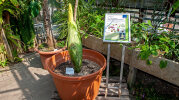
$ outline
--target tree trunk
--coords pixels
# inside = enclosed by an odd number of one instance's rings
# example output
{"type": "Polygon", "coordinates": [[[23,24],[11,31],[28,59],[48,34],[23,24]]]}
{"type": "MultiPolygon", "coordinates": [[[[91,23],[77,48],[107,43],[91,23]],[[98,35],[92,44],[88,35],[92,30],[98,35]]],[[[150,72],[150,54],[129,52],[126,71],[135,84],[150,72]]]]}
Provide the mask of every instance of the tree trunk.
{"type": "Polygon", "coordinates": [[[2,28],[2,24],[0,24],[0,30],[1,28],[0,33],[0,35],[1,37],[6,50],[8,59],[12,62],[14,62],[14,60],[10,47],[4,32],[4,29],[2,28]]]}
{"type": "Polygon", "coordinates": [[[78,0],[76,0],[75,4],[74,13],[74,21],[76,22],[77,9],[78,5],[78,0]]]}
{"type": "Polygon", "coordinates": [[[44,22],[44,26],[46,34],[48,47],[53,48],[54,48],[54,44],[51,30],[51,26],[49,13],[48,6],[48,0],[43,0],[43,12],[44,22]]]}

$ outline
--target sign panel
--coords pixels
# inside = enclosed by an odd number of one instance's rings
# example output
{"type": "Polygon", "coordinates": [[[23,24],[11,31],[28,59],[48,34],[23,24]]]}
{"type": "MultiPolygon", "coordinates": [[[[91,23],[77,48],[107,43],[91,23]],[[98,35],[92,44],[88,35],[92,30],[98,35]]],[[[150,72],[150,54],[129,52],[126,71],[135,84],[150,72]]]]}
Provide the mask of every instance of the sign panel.
{"type": "Polygon", "coordinates": [[[103,42],[117,42],[126,43],[130,43],[131,39],[130,28],[130,14],[126,13],[106,13],[105,16],[105,20],[104,33],[103,42]]]}

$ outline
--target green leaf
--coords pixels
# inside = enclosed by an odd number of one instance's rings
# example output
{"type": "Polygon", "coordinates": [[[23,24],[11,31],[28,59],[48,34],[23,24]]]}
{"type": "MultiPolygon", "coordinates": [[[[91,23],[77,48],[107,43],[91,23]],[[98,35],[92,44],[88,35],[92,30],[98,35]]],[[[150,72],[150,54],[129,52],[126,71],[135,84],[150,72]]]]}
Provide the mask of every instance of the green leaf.
{"type": "Polygon", "coordinates": [[[85,40],[88,36],[88,34],[85,34],[85,40]]]}
{"type": "Polygon", "coordinates": [[[145,60],[148,59],[148,58],[151,54],[152,53],[148,50],[144,51],[141,51],[139,54],[139,58],[140,56],[141,60],[145,60]]]}
{"type": "Polygon", "coordinates": [[[161,70],[162,68],[166,68],[168,62],[163,60],[161,60],[160,62],[160,66],[161,70]]]}
{"type": "Polygon", "coordinates": [[[36,1],[32,1],[30,2],[29,11],[30,11],[33,18],[38,16],[40,12],[40,8],[42,7],[40,7],[38,2],[36,1]]]}
{"type": "Polygon", "coordinates": [[[140,40],[139,38],[135,38],[137,39],[135,40],[137,43],[141,41],[140,40]]]}
{"type": "Polygon", "coordinates": [[[150,50],[152,54],[152,55],[157,56],[158,56],[158,52],[156,51],[160,48],[156,45],[152,45],[150,46],[150,50]]]}
{"type": "Polygon", "coordinates": [[[153,50],[151,51],[152,55],[157,56],[158,56],[158,52],[155,50],[153,50]]]}
{"type": "Polygon", "coordinates": [[[175,47],[175,42],[173,41],[169,41],[170,46],[174,49],[175,47]]]}
{"type": "Polygon", "coordinates": [[[167,54],[169,52],[169,48],[170,47],[166,46],[165,51],[167,54]]]}
{"type": "Polygon", "coordinates": [[[150,49],[148,45],[149,44],[144,44],[146,45],[142,45],[141,50],[142,51],[148,51],[150,49]]]}
{"type": "Polygon", "coordinates": [[[146,34],[142,34],[142,36],[146,41],[148,38],[146,34]]]}
{"type": "Polygon", "coordinates": [[[169,40],[170,39],[166,37],[162,37],[158,39],[160,39],[160,41],[168,42],[169,40]]]}
{"type": "Polygon", "coordinates": [[[149,26],[153,27],[151,21],[152,20],[147,20],[149,26]]]}
{"type": "Polygon", "coordinates": [[[0,24],[4,23],[3,22],[2,11],[0,8],[0,24]]]}
{"type": "Polygon", "coordinates": [[[146,63],[147,65],[151,65],[152,63],[152,61],[148,59],[147,58],[146,63]]]}
{"type": "Polygon", "coordinates": [[[0,0],[0,5],[4,3],[3,2],[6,0],[0,0]]]}
{"type": "Polygon", "coordinates": [[[179,0],[177,0],[173,5],[172,7],[173,9],[171,13],[171,14],[175,12],[175,11],[179,6],[179,0]]]}
{"type": "Polygon", "coordinates": [[[14,6],[18,6],[19,4],[17,0],[10,0],[11,2],[14,6]]]}
{"type": "Polygon", "coordinates": [[[14,10],[6,8],[8,9],[6,9],[5,7],[4,12],[6,10],[7,11],[11,14],[15,16],[17,15],[15,13],[14,10]]]}

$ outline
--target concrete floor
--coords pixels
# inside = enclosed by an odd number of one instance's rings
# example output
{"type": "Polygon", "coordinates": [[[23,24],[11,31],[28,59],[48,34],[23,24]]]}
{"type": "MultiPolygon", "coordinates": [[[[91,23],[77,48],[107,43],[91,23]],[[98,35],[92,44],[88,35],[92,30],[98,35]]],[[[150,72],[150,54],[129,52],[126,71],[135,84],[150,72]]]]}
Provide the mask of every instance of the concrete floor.
{"type": "Polygon", "coordinates": [[[49,71],[44,70],[41,63],[39,55],[34,53],[32,53],[24,56],[24,61],[20,63],[15,64],[9,67],[8,66],[4,68],[0,68],[0,100],[51,100],[51,98],[53,98],[54,91],[56,90],[51,76],[48,72],[49,71]]]}

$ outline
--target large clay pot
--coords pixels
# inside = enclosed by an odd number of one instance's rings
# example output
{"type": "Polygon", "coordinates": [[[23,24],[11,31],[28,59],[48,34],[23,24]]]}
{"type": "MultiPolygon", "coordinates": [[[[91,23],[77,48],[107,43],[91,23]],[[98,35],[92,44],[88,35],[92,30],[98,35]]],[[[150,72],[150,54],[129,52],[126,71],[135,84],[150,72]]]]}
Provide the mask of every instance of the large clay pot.
{"type": "Polygon", "coordinates": [[[102,75],[102,73],[106,66],[106,61],[105,57],[101,54],[93,50],[85,49],[83,49],[83,59],[87,59],[95,62],[101,66],[101,69],[96,72],[89,75],[78,77],[72,77],[61,75],[55,73],[54,70],[58,65],[62,63],[66,62],[71,59],[70,58],[68,51],[64,51],[57,54],[53,56],[47,60],[48,70],[52,76],[58,92],[61,99],[64,100],[94,100],[98,94],[101,81],[102,75]]]}
{"type": "Polygon", "coordinates": [[[64,51],[66,48],[66,47],[63,48],[55,51],[45,52],[41,51],[36,48],[34,50],[39,53],[41,60],[42,66],[43,64],[44,69],[47,69],[47,64],[46,66],[47,59],[60,52],[64,51]]]}

